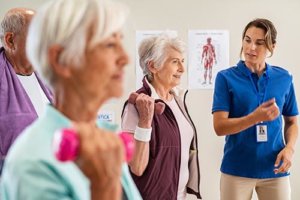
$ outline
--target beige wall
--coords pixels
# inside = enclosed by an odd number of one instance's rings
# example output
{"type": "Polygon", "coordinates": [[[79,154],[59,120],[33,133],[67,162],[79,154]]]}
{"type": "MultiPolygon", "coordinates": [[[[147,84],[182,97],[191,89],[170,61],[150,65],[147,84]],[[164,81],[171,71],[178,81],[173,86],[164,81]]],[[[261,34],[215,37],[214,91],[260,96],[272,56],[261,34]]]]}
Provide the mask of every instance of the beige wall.
{"type": "MultiPolygon", "coordinates": [[[[278,31],[278,40],[277,48],[273,57],[267,61],[272,64],[281,66],[289,70],[294,76],[297,97],[300,102],[300,72],[297,68],[297,64],[300,63],[300,56],[296,53],[300,43],[298,37],[300,30],[300,1],[296,0],[283,1],[277,0],[252,0],[254,1],[236,0],[119,0],[129,5],[131,12],[130,19],[125,34],[125,42],[131,58],[131,63],[127,68],[125,94],[123,99],[112,102],[104,106],[104,109],[109,109],[115,111],[118,124],[123,101],[126,95],[135,88],[135,72],[134,68],[135,50],[135,30],[149,30],[166,29],[177,30],[180,37],[187,42],[187,34],[189,29],[216,29],[229,30],[230,34],[230,65],[236,64],[239,58],[239,53],[241,42],[241,36],[244,26],[251,20],[257,17],[265,17],[273,21],[278,31]]],[[[221,160],[224,141],[224,137],[217,137],[214,132],[212,125],[211,105],[212,103],[212,90],[192,90],[188,96],[188,105],[192,117],[198,130],[199,137],[200,156],[202,179],[201,184],[202,194],[205,200],[215,200],[219,199],[219,168],[221,160]]],[[[300,144],[296,149],[293,166],[291,170],[292,200],[296,200],[300,199],[300,190],[296,188],[300,183],[300,163],[299,154],[300,144]]],[[[0,0],[1,4],[0,9],[1,18],[8,8],[15,6],[27,6],[35,8],[45,1],[41,0],[22,1],[20,0],[0,0]]],[[[187,75],[183,79],[183,86],[187,87],[187,75]]],[[[188,199],[194,199],[192,196],[188,199]]]]}
{"type": "MultiPolygon", "coordinates": [[[[132,60],[135,58],[135,50],[134,30],[147,30],[166,29],[177,30],[180,35],[187,43],[188,29],[214,29],[229,30],[230,34],[230,65],[236,64],[239,58],[242,31],[245,25],[251,20],[257,17],[265,17],[273,21],[278,30],[278,44],[273,57],[268,62],[281,66],[289,70],[294,76],[296,91],[298,99],[300,100],[300,72],[297,68],[300,61],[300,56],[296,55],[297,48],[300,43],[298,37],[300,29],[300,16],[298,9],[300,6],[300,1],[295,0],[285,2],[276,0],[255,0],[251,1],[237,0],[150,0],[121,0],[129,5],[131,11],[131,15],[129,27],[129,32],[126,36],[129,42],[128,45],[132,60]]],[[[197,127],[198,133],[200,152],[201,172],[202,176],[201,187],[204,200],[215,200],[219,199],[219,178],[220,174],[219,169],[223,151],[224,137],[217,137],[214,132],[212,125],[211,107],[213,92],[212,90],[192,90],[188,96],[188,105],[192,117],[197,127]]],[[[296,188],[300,183],[300,172],[295,169],[300,168],[300,161],[299,156],[300,144],[296,149],[293,166],[291,171],[292,199],[296,200],[300,199],[300,191],[296,188]]],[[[133,81],[135,77],[134,70],[134,61],[128,68],[127,79],[133,81]]],[[[134,81],[130,85],[128,81],[126,89],[134,89],[134,81]]],[[[187,86],[187,76],[183,81],[183,86],[187,86]]]]}

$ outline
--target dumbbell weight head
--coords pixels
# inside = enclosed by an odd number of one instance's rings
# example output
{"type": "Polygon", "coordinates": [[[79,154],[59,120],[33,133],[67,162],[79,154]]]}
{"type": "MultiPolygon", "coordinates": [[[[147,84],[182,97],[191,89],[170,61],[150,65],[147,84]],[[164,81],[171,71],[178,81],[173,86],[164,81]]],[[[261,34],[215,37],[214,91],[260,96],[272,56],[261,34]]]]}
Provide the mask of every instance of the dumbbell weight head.
{"type": "MultiPolygon", "coordinates": [[[[78,134],[76,132],[73,128],[63,128],[65,129],[57,130],[54,135],[53,146],[54,154],[57,160],[62,161],[60,162],[73,161],[78,157],[79,151],[79,147],[80,143],[78,134]]],[[[134,140],[132,134],[126,132],[122,132],[118,134],[124,145],[125,151],[125,157],[127,162],[130,161],[133,155],[135,146],[134,144],[134,140]]]]}
{"type": "MultiPolygon", "coordinates": [[[[161,102],[156,102],[158,103],[155,103],[154,107],[154,111],[155,113],[160,115],[164,112],[165,106],[165,104],[161,102]]],[[[129,97],[128,102],[132,104],[135,104],[137,96],[138,96],[138,93],[132,92],[134,93],[131,93],[129,97]]]]}

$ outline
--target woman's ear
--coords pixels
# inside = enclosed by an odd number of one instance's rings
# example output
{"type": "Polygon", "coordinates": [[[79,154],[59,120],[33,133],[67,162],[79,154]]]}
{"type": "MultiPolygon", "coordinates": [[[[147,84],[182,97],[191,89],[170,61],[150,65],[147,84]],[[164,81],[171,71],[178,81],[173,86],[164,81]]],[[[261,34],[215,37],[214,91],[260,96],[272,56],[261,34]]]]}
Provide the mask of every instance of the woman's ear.
{"type": "Polygon", "coordinates": [[[66,77],[64,78],[70,77],[71,72],[70,69],[70,68],[60,61],[60,57],[63,50],[63,47],[59,45],[52,45],[48,50],[48,57],[50,65],[54,73],[62,77],[66,77]]]}
{"type": "Polygon", "coordinates": [[[158,71],[156,67],[155,66],[154,62],[153,61],[149,61],[148,66],[149,71],[153,74],[156,74],[158,71]]]}

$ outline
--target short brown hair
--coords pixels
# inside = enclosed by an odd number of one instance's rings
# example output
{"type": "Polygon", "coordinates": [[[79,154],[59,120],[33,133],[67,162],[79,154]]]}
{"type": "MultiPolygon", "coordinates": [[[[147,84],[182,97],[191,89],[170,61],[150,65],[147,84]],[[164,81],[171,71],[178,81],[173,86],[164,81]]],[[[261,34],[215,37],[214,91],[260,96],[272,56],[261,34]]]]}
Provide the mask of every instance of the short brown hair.
{"type": "MultiPolygon", "coordinates": [[[[261,18],[256,18],[247,24],[243,31],[242,38],[243,39],[244,39],[246,32],[250,27],[255,27],[264,30],[265,34],[266,47],[270,52],[271,53],[270,58],[273,54],[273,49],[274,51],[273,45],[276,44],[277,31],[275,27],[271,21],[267,19],[261,18]]],[[[240,57],[243,49],[241,47],[240,57]]]]}

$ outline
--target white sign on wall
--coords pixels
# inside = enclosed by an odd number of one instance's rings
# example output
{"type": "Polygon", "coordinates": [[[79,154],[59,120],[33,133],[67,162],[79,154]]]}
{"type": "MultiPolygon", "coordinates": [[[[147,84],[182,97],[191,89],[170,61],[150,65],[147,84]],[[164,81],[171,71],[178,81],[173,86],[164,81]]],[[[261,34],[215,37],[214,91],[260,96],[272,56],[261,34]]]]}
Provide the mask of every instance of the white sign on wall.
{"type": "Polygon", "coordinates": [[[115,123],[115,113],[112,111],[100,111],[98,114],[98,120],[110,123],[115,123]]]}

